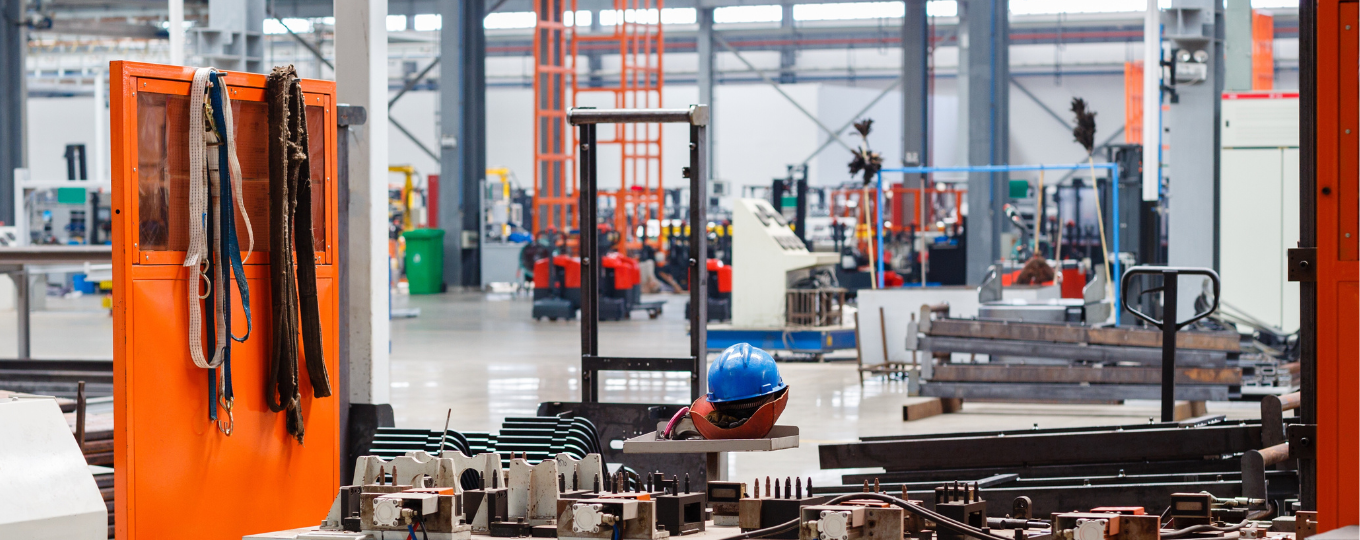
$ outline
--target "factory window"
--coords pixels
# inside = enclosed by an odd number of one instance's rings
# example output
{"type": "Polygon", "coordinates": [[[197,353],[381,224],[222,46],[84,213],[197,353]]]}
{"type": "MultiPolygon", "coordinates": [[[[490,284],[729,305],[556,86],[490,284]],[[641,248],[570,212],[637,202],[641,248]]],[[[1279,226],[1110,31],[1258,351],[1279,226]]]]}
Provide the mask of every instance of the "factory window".
{"type": "Polygon", "coordinates": [[[296,18],[284,18],[281,23],[278,19],[264,19],[263,30],[265,34],[282,34],[286,33],[290,30],[294,33],[310,33],[313,29],[313,25],[312,20],[296,18]]]}
{"type": "MultiPolygon", "coordinates": [[[[901,18],[904,13],[904,2],[861,2],[859,3],[810,4],[798,4],[793,6],[793,15],[795,21],[841,20],[893,18],[901,18]]],[[[938,1],[930,4],[938,4],[938,1]]]]}
{"type": "Polygon", "coordinates": [[[386,28],[388,32],[397,32],[406,30],[407,22],[407,17],[404,15],[386,15],[386,28]]]}
{"type": "Polygon", "coordinates": [[[714,11],[714,22],[719,24],[738,23],[782,22],[782,6],[776,5],[753,5],[751,6],[737,6],[717,8],[714,11]]]}
{"type": "Polygon", "coordinates": [[[433,31],[442,29],[442,19],[440,14],[419,14],[414,16],[414,29],[417,31],[433,31]]]}
{"type": "Polygon", "coordinates": [[[484,28],[489,29],[508,29],[531,28],[535,26],[537,18],[535,12],[528,11],[526,12],[499,12],[488,14],[484,20],[484,28]]]}

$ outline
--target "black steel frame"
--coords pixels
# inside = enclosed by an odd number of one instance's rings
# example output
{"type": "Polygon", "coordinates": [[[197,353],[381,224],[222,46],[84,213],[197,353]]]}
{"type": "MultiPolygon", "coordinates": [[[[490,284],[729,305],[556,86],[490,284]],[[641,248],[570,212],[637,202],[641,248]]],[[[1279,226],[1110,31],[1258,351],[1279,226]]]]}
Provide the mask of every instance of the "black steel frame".
{"type": "Polygon", "coordinates": [[[623,371],[690,372],[691,401],[705,393],[707,296],[707,267],[700,259],[706,252],[707,203],[706,188],[708,173],[707,140],[708,106],[692,105],[687,109],[609,109],[575,108],[568,112],[568,121],[579,129],[580,187],[578,191],[581,267],[581,321],[582,403],[599,403],[599,372],[606,370],[623,371]],[[685,176],[690,182],[690,257],[689,261],[690,305],[689,315],[691,351],[689,358],[609,357],[599,355],[599,272],[598,268],[599,240],[595,231],[598,214],[597,161],[597,124],[624,124],[625,123],[689,123],[689,166],[685,168],[685,176]]]}

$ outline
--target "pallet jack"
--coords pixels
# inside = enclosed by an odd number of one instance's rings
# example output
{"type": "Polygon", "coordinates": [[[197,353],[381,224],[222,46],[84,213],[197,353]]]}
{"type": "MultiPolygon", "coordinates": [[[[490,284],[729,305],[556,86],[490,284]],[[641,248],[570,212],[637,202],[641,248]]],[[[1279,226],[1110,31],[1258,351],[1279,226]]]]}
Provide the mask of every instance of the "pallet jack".
{"type": "Polygon", "coordinates": [[[580,287],[581,263],[580,258],[560,253],[561,241],[561,234],[550,230],[545,232],[550,250],[548,256],[534,261],[533,266],[534,285],[532,317],[536,320],[541,320],[546,317],[551,321],[576,318],[576,311],[580,308],[581,291],[580,287]]]}

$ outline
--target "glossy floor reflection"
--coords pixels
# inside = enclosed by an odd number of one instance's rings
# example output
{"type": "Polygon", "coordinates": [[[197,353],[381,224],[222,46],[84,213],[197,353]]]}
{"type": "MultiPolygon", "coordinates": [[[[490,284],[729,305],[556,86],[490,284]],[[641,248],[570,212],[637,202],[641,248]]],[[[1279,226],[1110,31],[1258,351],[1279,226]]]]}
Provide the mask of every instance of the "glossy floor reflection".
{"type": "MultiPolygon", "coordinates": [[[[536,322],[530,317],[531,303],[527,298],[493,294],[463,293],[394,298],[394,306],[421,308],[420,317],[392,322],[392,402],[399,427],[441,428],[448,410],[453,409],[452,429],[474,431],[496,430],[506,416],[532,415],[541,401],[579,401],[580,326],[576,321],[536,322]]],[[[742,480],[759,476],[811,476],[820,486],[838,482],[845,470],[818,471],[817,444],[852,441],[860,436],[1007,429],[1140,423],[1158,415],[1156,402],[1142,402],[1116,406],[966,403],[963,412],[906,423],[900,419],[905,385],[872,377],[861,386],[854,361],[821,363],[780,363],[781,373],[790,385],[790,402],[780,422],[801,427],[801,448],[771,453],[734,455],[728,464],[728,477],[742,480]]],[[[649,320],[639,312],[630,321],[602,323],[600,335],[601,354],[639,356],[683,356],[689,352],[683,306],[687,297],[666,296],[668,303],[661,319],[649,320]]],[[[602,382],[601,401],[687,403],[689,383],[683,374],[612,373],[602,382]]],[[[1259,406],[1252,403],[1210,403],[1209,412],[1237,418],[1257,417],[1259,406]]]]}
{"type": "MultiPolygon", "coordinates": [[[[441,429],[448,409],[453,409],[452,429],[472,431],[496,430],[506,416],[532,415],[541,401],[579,401],[580,326],[574,321],[534,322],[529,299],[475,292],[425,296],[394,295],[395,307],[420,307],[419,318],[392,320],[391,398],[398,427],[441,429]]],[[[780,422],[801,427],[801,448],[771,453],[734,455],[728,464],[728,477],[744,480],[758,476],[811,476],[819,486],[838,482],[845,470],[818,471],[817,444],[852,441],[861,436],[1027,428],[1142,423],[1159,414],[1155,401],[1115,406],[966,403],[962,412],[907,423],[900,419],[906,388],[900,383],[871,378],[860,385],[854,362],[824,363],[780,363],[781,372],[790,386],[790,402],[780,422]]],[[[33,313],[33,352],[38,358],[111,358],[113,322],[96,297],[69,299],[49,298],[48,310],[33,313]]],[[[603,354],[651,356],[687,355],[688,347],[683,297],[669,295],[665,313],[657,320],[640,319],[602,324],[600,339],[603,354]]],[[[688,403],[688,382],[682,374],[611,373],[602,384],[602,401],[688,403]]],[[[1209,412],[1236,418],[1256,418],[1260,407],[1254,403],[1209,403],[1209,412]]],[[[14,313],[0,311],[0,358],[14,355],[14,313]]]]}

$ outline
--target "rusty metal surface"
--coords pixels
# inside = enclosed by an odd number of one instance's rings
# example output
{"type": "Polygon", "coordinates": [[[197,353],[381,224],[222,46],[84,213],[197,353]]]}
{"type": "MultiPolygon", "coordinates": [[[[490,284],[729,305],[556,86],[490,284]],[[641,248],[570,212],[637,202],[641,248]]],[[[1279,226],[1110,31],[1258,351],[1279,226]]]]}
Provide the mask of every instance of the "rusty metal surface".
{"type": "MultiPolygon", "coordinates": [[[[1151,384],[1160,384],[1160,372],[1158,368],[1138,367],[1075,368],[1066,366],[1051,366],[1004,364],[943,364],[935,367],[930,382],[945,382],[1012,383],[1016,382],[1051,383],[1151,384]]],[[[1177,370],[1177,384],[1241,385],[1242,371],[1239,367],[1199,368],[1181,368],[1177,370]]]]}
{"type": "MultiPolygon", "coordinates": [[[[1068,343],[1079,343],[1156,348],[1161,347],[1161,332],[1155,329],[1131,327],[1113,328],[1094,328],[1076,325],[1019,323],[1000,321],[987,321],[964,319],[939,319],[931,321],[927,334],[933,336],[940,336],[1068,343]]],[[[1239,339],[1236,333],[1229,331],[1210,332],[1198,331],[1185,331],[1177,334],[1177,348],[1232,352],[1240,351],[1239,339]]]]}
{"type": "MultiPolygon", "coordinates": [[[[983,339],[949,336],[929,336],[918,339],[918,349],[923,351],[965,353],[1020,357],[1080,360],[1105,363],[1132,362],[1148,366],[1161,366],[1161,348],[1135,347],[1108,345],[1093,345],[1081,343],[1046,342],[1023,340],[983,339]]],[[[1227,359],[1227,351],[1178,349],[1175,355],[1177,366],[1225,366],[1227,359]]]]}
{"type": "MultiPolygon", "coordinates": [[[[1092,328],[1088,330],[1089,342],[1093,344],[1121,345],[1160,348],[1162,343],[1161,332],[1155,329],[1145,328],[1092,328]]],[[[1187,331],[1183,330],[1176,334],[1177,349],[1188,349],[1211,350],[1230,352],[1239,352],[1241,348],[1238,335],[1231,331],[1205,332],[1187,331]]]]}
{"type": "Polygon", "coordinates": [[[819,447],[821,469],[873,467],[901,470],[916,470],[938,468],[989,467],[1077,464],[1091,462],[1093,454],[1104,462],[1133,461],[1169,461],[1201,458],[1205,456],[1233,454],[1261,447],[1261,429],[1259,425],[1244,424],[1240,425],[1214,425],[1189,429],[1176,427],[1138,430],[1114,430],[1067,434],[1051,433],[1028,435],[953,437],[942,435],[933,438],[897,441],[824,444],[819,447]]]}
{"type": "MultiPolygon", "coordinates": [[[[1156,384],[1089,384],[1021,383],[928,382],[921,385],[920,395],[968,400],[988,400],[1039,403],[1071,403],[1112,404],[1133,399],[1155,400],[1161,396],[1161,386],[1156,384]]],[[[1175,390],[1175,399],[1183,401],[1226,401],[1235,396],[1228,385],[1178,385],[1175,390]]]]}

